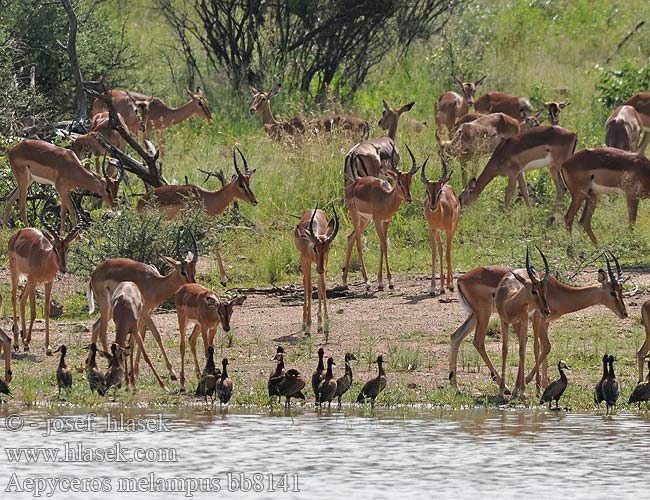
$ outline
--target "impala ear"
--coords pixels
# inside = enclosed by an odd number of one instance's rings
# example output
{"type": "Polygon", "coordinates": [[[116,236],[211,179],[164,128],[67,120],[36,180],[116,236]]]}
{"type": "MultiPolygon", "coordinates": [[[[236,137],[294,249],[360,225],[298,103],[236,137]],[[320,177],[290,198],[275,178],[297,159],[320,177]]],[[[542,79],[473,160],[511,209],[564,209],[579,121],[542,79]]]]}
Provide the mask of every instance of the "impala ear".
{"type": "Polygon", "coordinates": [[[194,95],[190,89],[186,89],[186,92],[189,97],[193,98],[194,96],[194,95]]]}
{"type": "Polygon", "coordinates": [[[256,88],[251,86],[251,91],[253,96],[254,96],[260,93],[260,91],[256,88]]]}
{"type": "Polygon", "coordinates": [[[483,82],[487,75],[484,75],[483,77],[478,80],[477,79],[474,83],[475,87],[482,85],[483,82]]]}
{"type": "Polygon", "coordinates": [[[271,89],[267,95],[267,98],[270,99],[275,96],[279,94],[281,87],[282,86],[278,83],[271,89]]]}
{"type": "Polygon", "coordinates": [[[160,259],[164,262],[173,267],[176,267],[180,265],[181,263],[178,261],[172,258],[165,256],[160,256],[160,259]]]}
{"type": "Polygon", "coordinates": [[[405,112],[410,111],[413,106],[414,106],[415,102],[413,101],[403,106],[398,112],[400,114],[404,113],[405,112]]]}
{"type": "Polygon", "coordinates": [[[608,282],[608,278],[606,272],[602,269],[598,269],[598,279],[599,283],[603,284],[607,284],[608,282]]]}
{"type": "Polygon", "coordinates": [[[386,102],[386,101],[382,99],[382,104],[384,108],[386,111],[390,111],[390,107],[389,106],[386,102]]]}
{"type": "Polygon", "coordinates": [[[562,102],[558,103],[559,108],[562,109],[563,109],[571,103],[568,101],[565,102],[562,102]]]}

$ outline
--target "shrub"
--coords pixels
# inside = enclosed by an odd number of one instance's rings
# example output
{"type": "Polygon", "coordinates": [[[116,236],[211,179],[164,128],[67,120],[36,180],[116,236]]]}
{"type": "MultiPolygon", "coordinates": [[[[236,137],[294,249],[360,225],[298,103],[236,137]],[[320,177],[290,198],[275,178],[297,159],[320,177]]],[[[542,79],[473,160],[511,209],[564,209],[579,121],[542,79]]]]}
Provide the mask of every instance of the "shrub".
{"type": "Polygon", "coordinates": [[[625,63],[620,70],[604,70],[601,75],[596,85],[596,91],[597,100],[605,109],[610,110],[620,105],[628,98],[632,95],[650,88],[650,63],[638,68],[629,63],[625,63]]]}

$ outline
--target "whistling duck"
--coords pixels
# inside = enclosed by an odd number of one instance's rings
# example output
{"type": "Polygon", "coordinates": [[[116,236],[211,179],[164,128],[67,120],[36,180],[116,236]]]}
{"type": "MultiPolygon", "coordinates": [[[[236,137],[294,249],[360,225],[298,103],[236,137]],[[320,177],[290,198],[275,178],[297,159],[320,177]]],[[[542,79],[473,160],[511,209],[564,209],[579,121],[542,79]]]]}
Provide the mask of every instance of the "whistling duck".
{"type": "Polygon", "coordinates": [[[315,396],[316,396],[319,384],[323,380],[324,362],[324,350],[321,346],[318,351],[318,363],[315,371],[313,372],[311,380],[312,389],[315,396]]]}
{"type": "Polygon", "coordinates": [[[97,391],[98,394],[102,396],[107,392],[104,375],[100,371],[97,365],[96,358],[98,350],[95,343],[91,343],[89,346],[90,351],[86,366],[87,378],[91,391],[97,391]]]}
{"type": "Polygon", "coordinates": [[[65,361],[65,357],[67,352],[67,348],[65,344],[61,344],[54,352],[60,352],[61,354],[59,364],[56,373],[56,377],[58,388],[59,394],[60,396],[61,389],[70,389],[72,386],[72,372],[71,368],[67,365],[65,361]]]}
{"type": "Polygon", "coordinates": [[[646,359],[648,359],[648,374],[646,380],[638,383],[629,398],[628,404],[638,403],[639,408],[641,402],[650,400],[650,356],[645,356],[646,359]]]}
{"type": "Polygon", "coordinates": [[[231,398],[233,390],[233,381],[228,376],[227,371],[227,367],[229,363],[227,358],[223,358],[222,363],[222,368],[221,377],[216,380],[216,392],[219,399],[222,404],[227,404],[231,398]]]}
{"type": "Polygon", "coordinates": [[[216,367],[214,361],[214,348],[211,344],[208,348],[208,354],[205,366],[202,372],[201,377],[195,392],[195,396],[204,396],[206,404],[208,396],[211,398],[211,402],[214,403],[216,386],[216,379],[220,376],[220,372],[216,367]]]}
{"type": "Polygon", "coordinates": [[[602,389],[603,384],[607,377],[608,373],[608,369],[607,365],[608,359],[608,354],[604,354],[602,359],[603,367],[603,372],[602,377],[595,387],[594,394],[594,401],[596,405],[598,405],[605,400],[602,389]]]}
{"type": "Polygon", "coordinates": [[[357,360],[353,353],[346,353],[345,358],[345,374],[341,377],[337,379],[337,389],[335,395],[338,399],[338,404],[340,408],[341,402],[342,397],[349,389],[352,383],[353,376],[350,364],[350,360],[357,360]]]}
{"type": "Polygon", "coordinates": [[[111,346],[111,356],[108,370],[105,375],[106,390],[108,391],[111,387],[115,387],[116,390],[121,388],[122,382],[124,377],[123,356],[124,350],[113,343],[111,346]]]}
{"type": "Polygon", "coordinates": [[[379,393],[384,390],[387,382],[386,374],[383,368],[383,358],[381,354],[377,358],[376,362],[378,366],[378,376],[365,383],[357,398],[357,403],[364,403],[366,398],[371,398],[371,407],[374,408],[374,402],[379,393]]]}
{"type": "Polygon", "coordinates": [[[614,407],[620,395],[620,388],[614,372],[613,363],[615,359],[611,354],[608,359],[609,368],[608,375],[602,386],[603,395],[607,406],[607,413],[611,407],[614,407]]]}
{"type": "Polygon", "coordinates": [[[564,372],[565,369],[571,371],[570,367],[562,359],[558,364],[558,368],[560,375],[560,379],[553,382],[547,386],[540,400],[540,404],[549,403],[549,411],[551,408],[551,401],[555,399],[556,405],[555,409],[559,411],[559,400],[566,389],[568,384],[567,378],[564,372]]]}
{"type": "Polygon", "coordinates": [[[275,354],[270,360],[276,362],[276,367],[271,373],[269,377],[268,385],[268,389],[269,397],[278,396],[278,402],[282,401],[281,400],[281,395],[278,390],[278,385],[281,381],[284,374],[284,362],[283,360],[284,350],[282,346],[278,346],[275,354]]]}
{"type": "Polygon", "coordinates": [[[306,384],[306,382],[297,369],[288,369],[277,386],[280,395],[286,397],[285,407],[290,407],[290,398],[305,399],[302,390],[306,384]]]}
{"type": "Polygon", "coordinates": [[[337,388],[337,382],[333,374],[332,368],[335,364],[333,358],[329,357],[327,361],[327,371],[322,381],[319,383],[316,394],[316,403],[321,406],[323,402],[327,402],[329,408],[332,400],[335,396],[337,388]]]}
{"type": "MultiPolygon", "coordinates": [[[[5,394],[11,396],[12,393],[11,392],[7,383],[0,377],[0,394],[5,394]]],[[[0,400],[1,402],[1,398],[0,400]]]]}

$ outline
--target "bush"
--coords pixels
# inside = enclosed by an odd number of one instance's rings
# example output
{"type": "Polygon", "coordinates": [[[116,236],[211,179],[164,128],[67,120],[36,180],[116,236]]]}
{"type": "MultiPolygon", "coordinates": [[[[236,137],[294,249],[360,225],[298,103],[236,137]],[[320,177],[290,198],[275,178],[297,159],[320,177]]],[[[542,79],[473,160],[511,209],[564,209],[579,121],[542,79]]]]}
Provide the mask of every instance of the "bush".
{"type": "Polygon", "coordinates": [[[650,63],[638,68],[629,63],[625,63],[620,70],[604,70],[601,75],[596,85],[597,94],[597,100],[606,110],[610,110],[620,105],[631,96],[642,91],[647,91],[650,86],[650,63]]]}

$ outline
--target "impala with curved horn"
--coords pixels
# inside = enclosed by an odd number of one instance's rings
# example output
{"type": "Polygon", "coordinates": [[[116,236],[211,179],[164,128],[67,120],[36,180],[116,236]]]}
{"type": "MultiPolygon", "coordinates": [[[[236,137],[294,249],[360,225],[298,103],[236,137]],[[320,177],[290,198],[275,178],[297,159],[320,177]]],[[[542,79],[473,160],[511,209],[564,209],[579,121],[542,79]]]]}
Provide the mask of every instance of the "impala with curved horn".
{"type": "Polygon", "coordinates": [[[84,189],[98,194],[109,207],[114,208],[118,184],[118,180],[108,177],[104,169],[102,178],[84,168],[77,156],[70,150],[39,140],[23,140],[8,151],[9,162],[18,186],[6,197],[3,224],[3,228],[6,228],[12,205],[18,199],[23,225],[28,226],[26,211],[27,192],[30,185],[34,182],[52,184],[61,198],[61,232],[65,231],[66,213],[70,213],[75,227],[78,223],[76,207],[70,196],[70,192],[78,188],[84,189]]]}
{"type": "Polygon", "coordinates": [[[45,313],[45,343],[47,355],[52,355],[52,350],[49,338],[50,297],[54,279],[58,271],[67,272],[67,254],[71,243],[84,227],[84,221],[75,203],[78,223],[68,234],[65,238],[61,238],[56,229],[47,222],[44,216],[44,212],[52,197],[51,195],[44,205],[39,218],[45,230],[44,232],[34,228],[25,228],[18,231],[10,238],[8,245],[8,253],[12,287],[13,329],[13,344],[14,350],[18,351],[18,328],[16,308],[17,294],[20,278],[25,277],[26,283],[20,297],[21,334],[25,351],[29,351],[33,326],[36,316],[36,288],[39,284],[44,283],[45,313]],[[30,301],[30,328],[26,329],[25,313],[27,297],[30,301]]]}
{"type": "Polygon", "coordinates": [[[391,153],[391,162],[390,169],[395,179],[395,186],[377,177],[360,177],[345,187],[345,199],[351,218],[354,230],[348,235],[345,262],[343,270],[343,286],[347,286],[347,279],[352,248],[356,241],[360,265],[366,288],[369,289],[368,278],[364,263],[361,237],[368,224],[373,220],[380,242],[380,253],[378,278],[378,289],[383,290],[382,270],[384,257],[386,261],[386,271],[390,290],[394,288],[388,260],[387,247],[387,232],[391,220],[403,201],[411,204],[412,200],[410,189],[412,177],[419,169],[414,159],[411,169],[407,172],[400,171],[395,163],[395,146],[391,153]]]}
{"type": "Polygon", "coordinates": [[[317,321],[318,331],[329,332],[329,322],[327,304],[326,274],[330,247],[339,230],[339,220],[335,209],[333,218],[329,219],[326,213],[316,207],[315,209],[306,211],[302,216],[295,228],[293,234],[294,244],[300,255],[300,262],[303,275],[303,283],[304,295],[302,329],[308,335],[311,328],[312,278],[311,274],[312,264],[315,264],[318,275],[318,310],[317,321]]]}
{"type": "Polygon", "coordinates": [[[502,356],[501,376],[499,385],[501,397],[507,392],[506,385],[506,367],[508,348],[508,335],[509,325],[513,325],[519,344],[519,360],[517,377],[515,385],[514,395],[519,394],[523,396],[525,392],[525,360],[529,309],[539,313],[544,319],[550,315],[550,311],[547,301],[548,282],[550,278],[549,266],[546,258],[542,252],[537,248],[544,262],[545,270],[543,278],[539,280],[535,269],[530,265],[529,252],[527,247],[526,252],[526,269],[527,279],[519,272],[512,270],[501,279],[494,297],[494,304],[499,315],[501,324],[502,356]]]}
{"type": "MultiPolygon", "coordinates": [[[[452,259],[451,255],[453,238],[457,228],[460,211],[460,203],[451,185],[448,184],[451,174],[442,153],[438,148],[438,152],[442,166],[442,174],[439,179],[433,181],[428,179],[425,172],[425,167],[429,158],[426,158],[421,168],[421,180],[425,187],[424,215],[428,225],[430,242],[432,251],[432,271],[431,284],[429,293],[435,296],[436,292],[435,286],[436,246],[440,255],[440,286],[439,290],[441,294],[445,292],[443,266],[443,250],[440,232],[444,232],[446,241],[446,256],[447,264],[446,285],[449,290],[453,292],[452,259]]],[[[416,161],[408,145],[407,149],[414,163],[416,161]]]]}
{"type": "MultiPolygon", "coordinates": [[[[92,272],[88,292],[89,312],[93,314],[95,307],[94,298],[99,303],[100,317],[92,326],[92,340],[94,344],[100,336],[105,351],[108,351],[107,332],[108,323],[111,317],[111,299],[116,288],[122,281],[133,281],[141,291],[144,302],[140,328],[140,337],[144,340],[147,329],[150,329],[161,350],[171,379],[176,381],[176,376],[163,345],[161,336],[151,317],[151,313],[165,300],[175,293],[185,283],[195,283],[195,274],[198,257],[198,247],[193,234],[188,229],[192,242],[192,250],[182,255],[180,245],[181,228],[179,229],[176,241],[176,256],[178,260],[164,256],[160,258],[171,267],[172,271],[163,277],[154,266],[123,258],[110,259],[97,266],[92,272]]],[[[140,351],[138,351],[135,364],[135,373],[137,376],[140,351]]],[[[161,387],[163,382],[158,378],[161,387]]]]}
{"type": "MultiPolygon", "coordinates": [[[[231,203],[236,200],[242,200],[255,207],[258,202],[250,187],[250,181],[257,169],[250,170],[246,158],[237,146],[233,151],[233,163],[235,172],[230,181],[217,191],[210,191],[192,184],[180,185],[168,185],[159,187],[147,193],[137,204],[137,211],[142,211],[153,205],[164,211],[168,220],[175,218],[180,211],[192,203],[202,203],[208,216],[215,216],[221,213],[231,203]],[[238,165],[235,150],[238,152],[244,164],[244,172],[241,171],[238,165]]],[[[218,247],[215,245],[215,253],[220,271],[221,283],[225,286],[227,279],[225,268],[218,247]]]]}

